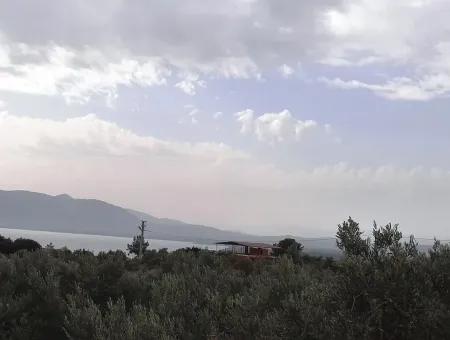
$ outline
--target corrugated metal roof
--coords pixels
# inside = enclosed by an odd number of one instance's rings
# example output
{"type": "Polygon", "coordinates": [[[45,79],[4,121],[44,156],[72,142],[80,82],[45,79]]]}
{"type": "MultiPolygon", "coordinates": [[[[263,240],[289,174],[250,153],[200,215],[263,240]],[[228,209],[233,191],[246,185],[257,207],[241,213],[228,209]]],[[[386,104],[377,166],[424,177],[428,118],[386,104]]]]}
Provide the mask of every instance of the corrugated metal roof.
{"type": "Polygon", "coordinates": [[[270,248],[274,249],[275,248],[280,248],[278,247],[270,244],[262,243],[242,242],[236,241],[225,241],[223,242],[216,242],[217,245],[232,245],[245,246],[255,248],[270,248]]]}

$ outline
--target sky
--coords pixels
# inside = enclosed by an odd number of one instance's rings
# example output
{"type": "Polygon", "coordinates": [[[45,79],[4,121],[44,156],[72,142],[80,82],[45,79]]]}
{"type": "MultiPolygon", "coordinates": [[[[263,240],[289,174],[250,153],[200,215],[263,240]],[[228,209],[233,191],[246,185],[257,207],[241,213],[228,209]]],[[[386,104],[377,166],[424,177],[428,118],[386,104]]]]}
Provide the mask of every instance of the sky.
{"type": "Polygon", "coordinates": [[[257,234],[291,234],[305,236],[334,236],[337,224],[351,215],[365,229],[370,229],[373,221],[399,223],[401,231],[421,237],[450,238],[450,2],[446,0],[274,0],[169,0],[165,1],[143,0],[35,0],[0,0],[0,190],[21,189],[56,194],[67,193],[78,198],[96,198],[159,216],[257,234]]]}

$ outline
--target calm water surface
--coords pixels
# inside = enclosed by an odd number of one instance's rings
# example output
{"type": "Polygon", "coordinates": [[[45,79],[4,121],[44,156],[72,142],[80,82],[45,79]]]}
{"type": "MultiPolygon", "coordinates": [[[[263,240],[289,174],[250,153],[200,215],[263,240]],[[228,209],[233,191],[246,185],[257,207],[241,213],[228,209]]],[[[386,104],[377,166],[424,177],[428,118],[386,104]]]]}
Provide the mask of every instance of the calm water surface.
{"type": "MultiPolygon", "coordinates": [[[[66,233],[16,229],[4,228],[0,228],[0,235],[13,239],[20,238],[29,238],[35,240],[40,243],[43,247],[51,242],[57,248],[66,247],[71,250],[82,249],[90,250],[97,254],[100,251],[117,250],[119,249],[125,251],[128,243],[131,243],[132,238],[122,237],[66,233]]],[[[159,249],[166,248],[170,251],[187,247],[194,247],[215,249],[215,245],[207,245],[187,242],[164,240],[148,239],[150,244],[149,248],[154,249],[159,249]]]]}

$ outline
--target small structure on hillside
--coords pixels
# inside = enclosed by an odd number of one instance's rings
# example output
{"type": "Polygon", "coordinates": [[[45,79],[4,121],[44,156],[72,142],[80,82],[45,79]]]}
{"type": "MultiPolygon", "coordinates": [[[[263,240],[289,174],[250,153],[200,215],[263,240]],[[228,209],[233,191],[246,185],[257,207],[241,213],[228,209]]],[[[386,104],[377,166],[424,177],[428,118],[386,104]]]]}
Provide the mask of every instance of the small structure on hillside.
{"type": "Polygon", "coordinates": [[[243,242],[233,241],[226,241],[222,242],[217,242],[215,246],[225,246],[225,248],[219,251],[231,253],[239,255],[254,257],[269,257],[273,256],[274,249],[278,249],[279,247],[270,244],[260,243],[243,242]]]}

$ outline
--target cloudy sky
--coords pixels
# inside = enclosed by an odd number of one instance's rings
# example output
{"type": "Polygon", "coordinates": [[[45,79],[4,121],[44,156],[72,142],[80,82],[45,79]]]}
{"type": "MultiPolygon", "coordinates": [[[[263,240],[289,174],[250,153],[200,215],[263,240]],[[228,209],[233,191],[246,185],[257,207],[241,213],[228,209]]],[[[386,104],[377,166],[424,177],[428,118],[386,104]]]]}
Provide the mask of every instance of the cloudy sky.
{"type": "Polygon", "coordinates": [[[372,220],[400,223],[402,231],[424,237],[450,238],[450,2],[446,0],[221,0],[164,0],[75,0],[71,1],[49,0],[0,0],[0,188],[33,190],[53,194],[67,193],[77,197],[97,198],[160,216],[260,234],[290,233],[307,236],[332,236],[339,222],[350,215],[369,227],[372,220]]]}

